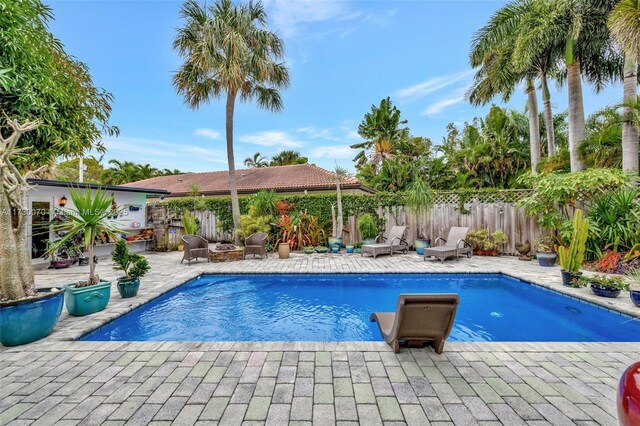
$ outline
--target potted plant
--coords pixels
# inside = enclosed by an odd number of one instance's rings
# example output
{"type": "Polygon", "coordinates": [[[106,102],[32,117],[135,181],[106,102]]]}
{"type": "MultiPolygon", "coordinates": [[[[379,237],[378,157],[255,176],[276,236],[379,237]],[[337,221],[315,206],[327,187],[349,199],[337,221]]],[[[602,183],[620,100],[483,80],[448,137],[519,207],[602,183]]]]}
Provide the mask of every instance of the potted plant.
{"type": "Polygon", "coordinates": [[[122,270],[126,276],[117,279],[117,288],[122,298],[128,298],[136,296],[138,292],[140,284],[140,279],[149,271],[150,267],[146,258],[139,254],[130,252],[127,243],[123,240],[119,240],[116,245],[112,254],[112,259],[115,265],[115,269],[122,270]]]}
{"type": "Polygon", "coordinates": [[[96,238],[101,233],[115,239],[117,235],[122,232],[116,222],[110,221],[109,217],[117,217],[120,213],[112,211],[112,197],[107,195],[99,189],[96,189],[94,194],[90,189],[83,191],[71,189],[70,194],[75,207],[71,209],[61,209],[62,213],[68,218],[69,222],[57,225],[66,231],[65,235],[52,246],[51,250],[56,250],[77,235],[83,235],[89,258],[89,275],[88,280],[65,284],[65,303],[68,313],[74,316],[88,315],[103,310],[107,305],[110,297],[111,287],[111,281],[101,280],[95,271],[95,262],[93,251],[96,238]]]}
{"type": "Polygon", "coordinates": [[[53,247],[56,242],[55,240],[48,240],[47,243],[47,251],[50,255],[50,269],[62,269],[70,267],[74,263],[73,256],[74,250],[73,250],[71,241],[68,242],[54,251],[48,251],[53,247]]]}
{"type": "Polygon", "coordinates": [[[588,235],[588,219],[583,219],[582,211],[578,208],[574,213],[572,234],[569,247],[559,246],[558,251],[559,262],[562,268],[561,273],[564,286],[570,286],[572,281],[577,278],[582,274],[579,270],[583,262],[586,244],[586,240],[588,235]]]}
{"type": "Polygon", "coordinates": [[[329,249],[325,246],[317,246],[313,249],[318,253],[326,253],[328,250],[329,249]]]}
{"type": "Polygon", "coordinates": [[[354,243],[354,252],[357,253],[361,253],[361,248],[362,244],[361,242],[358,242],[354,243]]]}
{"type": "Polygon", "coordinates": [[[314,253],[314,247],[312,246],[305,246],[304,248],[304,252],[307,254],[311,254],[314,253]]]}
{"type": "Polygon", "coordinates": [[[623,277],[616,276],[596,275],[588,277],[579,277],[573,285],[577,287],[582,287],[589,285],[594,294],[601,297],[614,298],[618,297],[621,291],[630,291],[630,285],[625,281],[623,277]]]}
{"type": "Polygon", "coordinates": [[[417,237],[414,243],[417,254],[423,255],[424,249],[429,247],[431,242],[429,238],[425,236],[426,220],[427,211],[433,206],[434,200],[432,192],[424,180],[420,179],[416,179],[409,188],[406,194],[406,205],[409,210],[417,215],[418,221],[417,237]]]}
{"type": "Polygon", "coordinates": [[[553,242],[551,237],[545,237],[540,240],[536,246],[536,257],[540,266],[547,267],[551,267],[555,265],[557,257],[557,255],[554,251],[554,247],[553,242]]]}
{"type": "Polygon", "coordinates": [[[634,289],[630,289],[630,297],[632,301],[636,307],[640,307],[640,269],[638,269],[633,271],[628,274],[637,287],[634,289]]]}
{"type": "Polygon", "coordinates": [[[363,214],[359,219],[358,224],[358,228],[360,235],[363,240],[363,244],[371,244],[375,243],[378,233],[378,229],[373,218],[370,214],[363,214]]]}
{"type": "Polygon", "coordinates": [[[353,245],[346,245],[346,252],[349,253],[354,253],[355,246],[353,245]]]}
{"type": "Polygon", "coordinates": [[[497,256],[499,253],[499,246],[506,243],[508,239],[507,235],[501,230],[497,230],[493,233],[489,233],[488,229],[473,230],[469,231],[466,239],[472,247],[474,255],[485,256],[497,256]]]}

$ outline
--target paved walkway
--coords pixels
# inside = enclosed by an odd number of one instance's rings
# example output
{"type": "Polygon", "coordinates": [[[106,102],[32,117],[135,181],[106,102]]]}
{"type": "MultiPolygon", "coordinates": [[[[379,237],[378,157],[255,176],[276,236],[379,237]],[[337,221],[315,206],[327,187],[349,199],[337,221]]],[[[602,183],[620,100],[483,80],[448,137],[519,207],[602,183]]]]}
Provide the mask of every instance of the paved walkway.
{"type": "MultiPolygon", "coordinates": [[[[39,342],[15,348],[3,348],[0,354],[0,424],[177,424],[247,425],[328,424],[398,425],[457,424],[511,425],[584,424],[616,425],[615,391],[620,374],[629,364],[640,359],[640,344],[605,343],[447,343],[441,356],[428,349],[405,349],[396,356],[381,342],[80,342],[69,341],[202,272],[504,272],[577,297],[601,303],[584,289],[567,289],[561,286],[558,268],[546,268],[508,258],[475,258],[458,262],[424,262],[415,255],[371,259],[344,255],[299,255],[287,260],[271,259],[218,264],[179,265],[178,253],[149,255],[153,270],[143,281],[140,295],[134,299],[121,299],[114,288],[108,309],[88,317],[74,318],[64,314],[52,336],[39,342]]],[[[86,273],[86,267],[36,273],[39,286],[46,286],[73,281],[86,273]]],[[[635,313],[631,302],[620,297],[607,307],[635,313]]],[[[100,261],[98,272],[104,279],[116,278],[109,261],[100,261]]]]}

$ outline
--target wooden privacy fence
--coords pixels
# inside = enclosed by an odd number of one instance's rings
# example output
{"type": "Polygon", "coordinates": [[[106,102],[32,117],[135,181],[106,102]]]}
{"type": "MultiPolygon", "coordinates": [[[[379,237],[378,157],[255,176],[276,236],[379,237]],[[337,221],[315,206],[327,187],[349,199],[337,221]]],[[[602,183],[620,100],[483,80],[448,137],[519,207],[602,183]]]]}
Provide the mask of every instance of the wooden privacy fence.
{"type": "MultiPolygon", "coordinates": [[[[514,206],[518,200],[530,194],[530,190],[507,190],[496,192],[484,193],[480,192],[464,195],[454,192],[440,192],[436,194],[435,203],[432,208],[422,212],[411,212],[402,206],[377,209],[378,216],[384,219],[385,229],[383,235],[387,235],[393,225],[408,225],[407,241],[412,245],[417,237],[424,236],[434,240],[438,237],[446,238],[449,229],[453,226],[461,226],[477,229],[487,228],[491,233],[501,229],[508,235],[508,241],[501,249],[504,254],[518,254],[514,246],[518,243],[523,243],[528,240],[532,245],[540,239],[543,233],[535,217],[526,217],[522,208],[514,206]],[[460,197],[466,197],[461,201],[460,197]]],[[[194,213],[200,222],[201,235],[210,241],[230,241],[233,235],[220,229],[215,213],[210,211],[198,211],[194,213]]],[[[345,222],[343,237],[345,243],[353,243],[361,240],[357,226],[357,217],[349,216],[345,222]]],[[[173,219],[170,224],[181,228],[180,221],[173,219]]],[[[179,236],[174,234],[170,237],[171,242],[179,240],[179,236]]],[[[163,208],[161,205],[152,208],[163,208]]]]}

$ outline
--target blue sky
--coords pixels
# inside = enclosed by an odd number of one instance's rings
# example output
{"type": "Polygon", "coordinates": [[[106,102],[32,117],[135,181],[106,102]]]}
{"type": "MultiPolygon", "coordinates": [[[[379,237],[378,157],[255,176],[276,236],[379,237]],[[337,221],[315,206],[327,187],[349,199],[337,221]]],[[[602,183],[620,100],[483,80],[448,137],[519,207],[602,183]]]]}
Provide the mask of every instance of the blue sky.
{"type": "MultiPolygon", "coordinates": [[[[333,168],[335,163],[353,170],[352,158],[355,154],[348,146],[358,141],[357,127],[364,114],[384,97],[390,96],[408,121],[413,135],[430,137],[436,143],[441,143],[447,123],[462,123],[485,113],[488,108],[473,108],[464,101],[463,94],[473,78],[468,62],[469,43],[473,34],[504,1],[299,1],[270,0],[266,3],[271,25],[285,40],[292,85],[283,94],[285,110],[278,114],[262,111],[252,104],[239,104],[236,109],[235,130],[236,164],[241,167],[243,159],[258,151],[269,157],[284,149],[297,149],[321,167],[333,168]]],[[[215,100],[196,111],[187,108],[171,86],[171,78],[181,61],[171,46],[179,20],[180,1],[140,1],[50,1],[55,17],[50,29],[65,45],[67,51],[89,65],[96,84],[114,94],[112,123],[120,127],[120,137],[104,140],[108,152],[105,157],[151,164],[156,167],[196,171],[221,170],[227,168],[224,134],[224,101],[215,100]]],[[[585,87],[585,108],[588,113],[617,101],[621,94],[619,86],[613,86],[596,96],[589,87],[585,87]]],[[[552,93],[554,107],[559,110],[566,109],[566,92],[552,93]]],[[[508,105],[520,109],[524,108],[525,96],[520,89],[508,105]]]]}

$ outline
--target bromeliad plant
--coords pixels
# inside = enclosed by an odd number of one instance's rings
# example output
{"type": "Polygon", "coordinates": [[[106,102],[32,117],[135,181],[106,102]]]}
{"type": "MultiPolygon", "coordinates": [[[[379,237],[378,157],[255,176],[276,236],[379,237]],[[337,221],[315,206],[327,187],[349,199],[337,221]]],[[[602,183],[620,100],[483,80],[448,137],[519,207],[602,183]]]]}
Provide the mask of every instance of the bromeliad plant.
{"type": "Polygon", "coordinates": [[[318,223],[318,218],[298,211],[294,211],[287,215],[281,215],[278,221],[275,225],[279,230],[279,237],[273,246],[278,247],[278,243],[285,243],[289,244],[291,250],[298,250],[302,249],[306,246],[313,246],[324,243],[326,237],[323,230],[318,223]]]}
{"type": "Polygon", "coordinates": [[[583,219],[582,211],[579,209],[574,212],[572,237],[569,246],[560,246],[558,249],[558,253],[560,264],[563,270],[569,273],[578,273],[581,266],[584,260],[586,241],[588,236],[589,220],[587,219],[583,219]]]}
{"type": "Polygon", "coordinates": [[[193,213],[186,211],[181,217],[181,221],[184,228],[185,235],[197,235],[198,231],[198,221],[196,217],[193,213]]]}
{"type": "Polygon", "coordinates": [[[96,237],[102,233],[116,239],[122,232],[117,222],[108,219],[109,217],[118,216],[122,210],[112,208],[112,196],[105,193],[100,189],[96,189],[94,194],[90,189],[83,191],[71,189],[69,194],[75,208],[60,208],[60,212],[68,218],[68,222],[53,225],[61,231],[66,231],[65,235],[49,247],[49,254],[53,253],[77,235],[82,235],[83,243],[88,253],[89,261],[89,276],[87,281],[82,281],[76,284],[77,288],[98,284],[100,279],[95,272],[95,262],[93,253],[96,237]]]}

